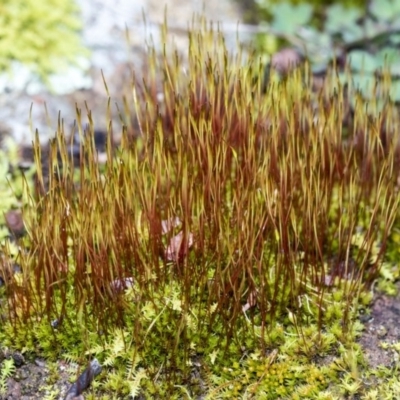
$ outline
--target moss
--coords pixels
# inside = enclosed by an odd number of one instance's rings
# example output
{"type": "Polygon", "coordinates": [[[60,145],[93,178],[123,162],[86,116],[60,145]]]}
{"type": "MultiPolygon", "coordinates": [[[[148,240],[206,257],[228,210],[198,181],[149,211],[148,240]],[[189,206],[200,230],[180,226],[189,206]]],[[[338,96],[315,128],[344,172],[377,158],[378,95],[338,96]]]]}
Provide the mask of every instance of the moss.
{"type": "Polygon", "coordinates": [[[120,147],[114,151],[109,132],[106,164],[100,167],[95,158],[94,127],[89,114],[89,128],[84,131],[81,112],[77,109],[77,125],[82,145],[80,164],[76,167],[68,151],[61,123],[50,145],[49,176],[44,176],[38,140],[35,145],[37,184],[34,193],[25,190],[25,219],[28,235],[17,254],[6,250],[2,266],[4,270],[17,260],[23,272],[10,276],[3,294],[7,302],[8,319],[0,328],[1,343],[49,358],[84,363],[95,356],[106,370],[92,390],[99,396],[114,393],[120,397],[142,395],[146,398],[266,398],[333,398],[367,393],[366,365],[357,341],[363,328],[357,317],[371,301],[370,285],[387,266],[382,267],[383,251],[398,213],[399,197],[394,183],[398,173],[395,161],[396,135],[389,141],[384,158],[380,136],[367,134],[372,123],[377,131],[383,124],[377,116],[365,115],[363,102],[355,112],[354,136],[344,143],[338,124],[345,108],[341,85],[332,75],[324,91],[315,94],[303,81],[303,71],[296,70],[283,81],[271,82],[266,94],[254,79],[256,60],[249,58],[244,66],[241,54],[229,57],[222,38],[203,26],[189,35],[188,68],[183,76],[179,58],[173,51],[173,57],[149,55],[149,74],[142,82],[133,82],[131,105],[126,99],[126,124],[136,117],[139,130],[131,138],[125,126],[120,147]]]}
{"type": "Polygon", "coordinates": [[[81,55],[88,54],[80,42],[79,32],[82,26],[79,15],[79,10],[75,2],[71,0],[49,0],[45,2],[39,2],[32,0],[4,0],[0,5],[0,73],[9,70],[16,61],[28,66],[45,81],[50,73],[61,72],[63,68],[69,64],[75,64],[81,55]]]}

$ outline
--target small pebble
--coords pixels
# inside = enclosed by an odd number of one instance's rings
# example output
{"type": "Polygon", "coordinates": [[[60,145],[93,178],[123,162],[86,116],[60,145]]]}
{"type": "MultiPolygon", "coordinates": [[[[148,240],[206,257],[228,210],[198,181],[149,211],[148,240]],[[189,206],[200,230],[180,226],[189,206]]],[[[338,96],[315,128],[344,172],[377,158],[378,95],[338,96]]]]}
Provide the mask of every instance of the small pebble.
{"type": "Polygon", "coordinates": [[[25,360],[22,354],[18,352],[14,352],[12,356],[14,363],[16,367],[21,367],[25,362],[25,360]]]}
{"type": "Polygon", "coordinates": [[[35,363],[38,367],[45,368],[46,364],[45,361],[37,358],[36,360],[35,358],[35,363]]]}
{"type": "Polygon", "coordinates": [[[382,325],[380,325],[377,330],[377,336],[380,338],[382,338],[386,336],[388,332],[386,328],[382,325]]]}

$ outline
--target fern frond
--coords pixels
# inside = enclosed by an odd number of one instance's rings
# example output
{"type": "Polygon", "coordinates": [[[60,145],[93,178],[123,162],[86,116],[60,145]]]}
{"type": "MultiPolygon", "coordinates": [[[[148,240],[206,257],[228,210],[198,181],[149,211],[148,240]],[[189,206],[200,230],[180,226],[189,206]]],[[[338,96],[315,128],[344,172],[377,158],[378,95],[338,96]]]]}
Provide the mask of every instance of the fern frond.
{"type": "Polygon", "coordinates": [[[96,356],[101,353],[104,352],[105,349],[103,345],[99,344],[98,344],[96,345],[95,345],[85,352],[85,355],[96,355],[96,356]]]}
{"type": "Polygon", "coordinates": [[[63,353],[62,356],[63,359],[69,363],[79,363],[79,362],[81,359],[81,357],[76,354],[72,353],[63,353]]]}
{"type": "Polygon", "coordinates": [[[1,379],[6,379],[11,376],[12,376],[16,369],[14,362],[15,361],[11,358],[7,359],[6,359],[2,362],[1,369],[1,373],[0,375],[1,379]]]}
{"type": "Polygon", "coordinates": [[[136,398],[136,397],[139,393],[140,387],[140,383],[142,379],[146,378],[147,374],[145,369],[141,368],[135,372],[137,373],[133,375],[133,379],[128,382],[129,387],[130,391],[130,396],[132,396],[132,398],[136,398]]]}
{"type": "Polygon", "coordinates": [[[135,376],[135,370],[136,370],[138,365],[141,360],[141,359],[138,355],[131,360],[127,362],[126,379],[129,380],[133,377],[135,376]]]}
{"type": "Polygon", "coordinates": [[[110,354],[103,362],[103,366],[105,366],[110,367],[114,365],[116,358],[117,357],[113,354],[110,354]]]}
{"type": "Polygon", "coordinates": [[[110,349],[113,355],[117,356],[121,354],[126,348],[125,341],[124,332],[121,330],[116,330],[112,345],[110,349]]]}
{"type": "Polygon", "coordinates": [[[10,359],[5,359],[0,365],[1,366],[0,371],[1,369],[0,376],[0,394],[5,394],[7,390],[7,386],[6,381],[8,377],[12,376],[16,369],[13,358],[8,358],[10,359]]]}

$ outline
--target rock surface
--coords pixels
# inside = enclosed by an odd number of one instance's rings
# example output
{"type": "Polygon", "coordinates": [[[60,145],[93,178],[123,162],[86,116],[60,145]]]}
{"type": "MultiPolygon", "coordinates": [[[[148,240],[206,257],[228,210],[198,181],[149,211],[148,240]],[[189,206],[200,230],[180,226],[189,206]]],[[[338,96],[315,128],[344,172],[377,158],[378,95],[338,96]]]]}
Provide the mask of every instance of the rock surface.
{"type": "Polygon", "coordinates": [[[93,113],[96,127],[103,130],[106,126],[106,112],[107,96],[104,86],[101,71],[104,75],[114,103],[122,98],[121,90],[129,84],[132,64],[135,68],[140,68],[146,47],[146,41],[152,36],[157,47],[162,44],[158,42],[160,26],[164,19],[166,8],[170,28],[176,44],[183,51],[186,43],[187,29],[194,13],[204,13],[205,17],[228,28],[226,36],[228,45],[236,40],[236,27],[241,18],[241,11],[237,3],[232,0],[207,1],[203,8],[203,1],[189,0],[84,0],[79,3],[83,20],[82,41],[91,51],[90,60],[82,60],[82,70],[72,66],[64,74],[51,77],[51,91],[38,81],[36,77],[24,66],[16,66],[11,77],[7,74],[0,75],[0,137],[10,135],[20,144],[30,144],[32,140],[32,129],[38,129],[41,142],[45,144],[55,131],[59,111],[64,119],[66,130],[71,129],[75,118],[75,104],[85,112],[85,100],[93,113]],[[130,41],[129,52],[126,39],[126,27],[129,31],[130,41]],[[29,116],[32,104],[32,126],[29,116]],[[142,21],[145,14],[146,24],[142,21]]]}

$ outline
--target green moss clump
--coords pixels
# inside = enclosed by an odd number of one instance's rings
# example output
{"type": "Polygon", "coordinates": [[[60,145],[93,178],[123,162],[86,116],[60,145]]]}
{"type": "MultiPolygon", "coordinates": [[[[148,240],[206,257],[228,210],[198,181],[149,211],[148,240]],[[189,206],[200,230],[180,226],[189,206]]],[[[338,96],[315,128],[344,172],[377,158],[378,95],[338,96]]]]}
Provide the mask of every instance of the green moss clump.
{"type": "Polygon", "coordinates": [[[88,54],[81,44],[79,34],[82,26],[79,15],[79,10],[74,0],[48,0],[44,2],[32,0],[3,0],[0,5],[0,72],[8,71],[14,62],[19,62],[28,66],[44,80],[49,74],[62,71],[63,67],[77,62],[78,56],[88,54]]]}
{"type": "Polygon", "coordinates": [[[29,193],[24,215],[28,234],[17,255],[6,250],[0,267],[9,270],[17,260],[22,272],[10,275],[2,295],[5,299],[7,319],[0,329],[0,341],[5,345],[81,363],[96,356],[107,372],[93,390],[97,393],[116,393],[121,398],[141,394],[146,398],[252,398],[279,399],[291,396],[296,399],[323,398],[364,393],[362,352],[356,342],[362,329],[357,315],[371,301],[370,286],[380,273],[385,248],[398,212],[400,199],[396,184],[399,168],[396,161],[398,115],[387,97],[383,114],[358,95],[351,124],[345,117],[349,112],[346,97],[357,95],[348,88],[346,92],[334,73],[326,77],[326,86],[314,92],[311,76],[299,68],[283,79],[272,75],[265,92],[256,78],[264,67],[250,55],[244,64],[244,53],[229,55],[222,37],[203,23],[189,35],[188,58],[184,63],[176,52],[150,53],[144,79],[132,82],[132,97],[125,100],[123,137],[117,150],[112,147],[109,131],[106,163],[102,166],[97,162],[93,122],[88,111],[89,126],[83,130],[81,110],[77,110],[77,126],[81,142],[81,155],[78,165],[70,154],[61,120],[55,138],[49,143],[48,177],[42,167],[41,149],[36,139],[34,150],[37,170],[36,191],[29,193]],[[385,126],[385,143],[378,132],[385,126]],[[350,137],[342,137],[345,123],[350,137]]]}

